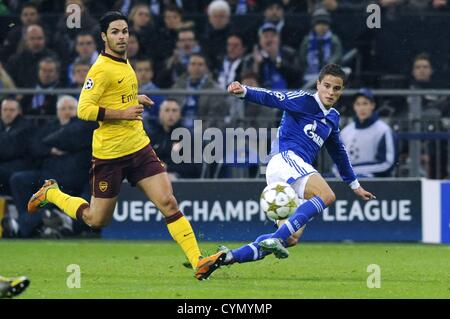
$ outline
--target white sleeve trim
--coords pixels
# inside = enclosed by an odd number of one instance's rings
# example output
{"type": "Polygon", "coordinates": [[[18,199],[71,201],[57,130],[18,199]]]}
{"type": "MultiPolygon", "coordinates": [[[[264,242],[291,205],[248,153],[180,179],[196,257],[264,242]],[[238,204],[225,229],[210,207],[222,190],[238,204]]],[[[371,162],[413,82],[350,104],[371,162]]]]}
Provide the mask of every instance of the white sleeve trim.
{"type": "Polygon", "coordinates": [[[350,188],[353,190],[355,190],[359,188],[360,186],[360,184],[358,180],[356,178],[354,181],[349,184],[350,188]]]}

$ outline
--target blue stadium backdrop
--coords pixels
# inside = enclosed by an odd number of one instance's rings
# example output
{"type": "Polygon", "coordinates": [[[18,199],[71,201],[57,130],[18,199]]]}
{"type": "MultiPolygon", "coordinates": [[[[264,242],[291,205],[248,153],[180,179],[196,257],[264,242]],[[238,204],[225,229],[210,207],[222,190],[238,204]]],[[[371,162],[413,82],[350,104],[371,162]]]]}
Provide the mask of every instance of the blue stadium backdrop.
{"type": "MultiPolygon", "coordinates": [[[[319,217],[311,222],[302,240],[311,241],[422,241],[423,199],[422,180],[378,180],[376,181],[364,181],[365,188],[376,194],[377,199],[369,202],[361,202],[343,182],[329,181],[337,196],[337,201],[319,217]]],[[[173,187],[181,209],[190,220],[199,239],[215,241],[251,241],[260,234],[274,231],[273,222],[267,219],[259,207],[259,196],[266,183],[262,181],[237,181],[192,181],[174,182],[173,187]]],[[[132,188],[127,184],[123,184],[123,188],[117,205],[112,224],[103,230],[103,237],[113,239],[170,239],[161,214],[156,209],[138,189],[132,188]]],[[[448,215],[442,212],[442,238],[444,242],[444,215],[448,215]]],[[[443,191],[450,193],[450,184],[442,187],[443,191]]],[[[442,202],[447,201],[450,196],[442,196],[442,202]]]]}

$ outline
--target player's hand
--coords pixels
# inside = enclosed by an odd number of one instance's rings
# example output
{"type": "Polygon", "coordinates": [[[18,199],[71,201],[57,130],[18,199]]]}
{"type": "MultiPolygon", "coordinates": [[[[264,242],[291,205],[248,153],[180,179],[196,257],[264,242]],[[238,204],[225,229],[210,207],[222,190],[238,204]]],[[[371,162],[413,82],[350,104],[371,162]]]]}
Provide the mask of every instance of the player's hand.
{"type": "Polygon", "coordinates": [[[376,196],[369,192],[365,190],[361,187],[360,187],[356,189],[355,188],[354,193],[362,199],[367,201],[372,199],[376,199],[376,196]]]}
{"type": "Polygon", "coordinates": [[[138,99],[139,104],[141,104],[145,106],[150,107],[154,105],[154,103],[148,96],[144,95],[138,95],[137,99],[138,99]]]}
{"type": "Polygon", "coordinates": [[[132,106],[124,110],[122,114],[123,120],[142,120],[142,115],[144,111],[144,106],[141,104],[133,106],[132,106]]]}
{"type": "Polygon", "coordinates": [[[228,87],[228,92],[235,95],[239,95],[244,93],[245,92],[245,88],[237,81],[233,81],[228,87]]]}

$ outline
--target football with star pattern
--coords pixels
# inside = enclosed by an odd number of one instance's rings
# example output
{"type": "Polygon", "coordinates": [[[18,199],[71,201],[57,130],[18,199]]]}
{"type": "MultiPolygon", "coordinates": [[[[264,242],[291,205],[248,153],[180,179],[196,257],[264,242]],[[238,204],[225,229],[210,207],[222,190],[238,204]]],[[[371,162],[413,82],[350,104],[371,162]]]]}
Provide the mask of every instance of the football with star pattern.
{"type": "Polygon", "coordinates": [[[270,219],[275,220],[286,219],[294,213],[300,202],[298,197],[296,193],[292,187],[288,184],[283,182],[276,182],[267,186],[263,191],[260,198],[260,205],[263,210],[270,219]]]}

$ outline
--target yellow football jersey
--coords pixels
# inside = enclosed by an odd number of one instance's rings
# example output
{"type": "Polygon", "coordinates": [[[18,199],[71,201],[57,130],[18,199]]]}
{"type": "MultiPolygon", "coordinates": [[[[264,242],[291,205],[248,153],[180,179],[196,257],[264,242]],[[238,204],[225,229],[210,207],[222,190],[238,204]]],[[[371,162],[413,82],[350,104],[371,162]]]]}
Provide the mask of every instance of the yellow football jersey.
{"type": "Polygon", "coordinates": [[[141,149],[151,142],[144,129],[142,121],[114,120],[103,121],[105,109],[110,109],[123,110],[131,106],[138,105],[138,83],[135,72],[127,60],[118,58],[102,52],[97,59],[89,71],[79,99],[78,110],[78,117],[84,120],[99,121],[99,128],[94,131],[93,140],[93,156],[100,159],[112,159],[131,154],[141,149]]]}

